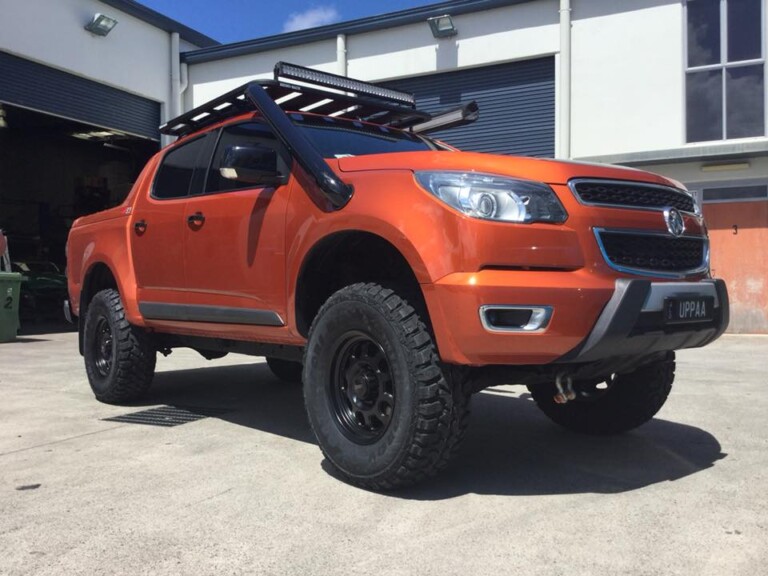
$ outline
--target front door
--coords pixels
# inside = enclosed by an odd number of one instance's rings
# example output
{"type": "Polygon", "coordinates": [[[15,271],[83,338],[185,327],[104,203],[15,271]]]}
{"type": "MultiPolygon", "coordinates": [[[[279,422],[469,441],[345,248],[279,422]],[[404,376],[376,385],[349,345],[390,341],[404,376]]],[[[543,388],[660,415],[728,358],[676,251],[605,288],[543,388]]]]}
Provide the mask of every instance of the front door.
{"type": "Polygon", "coordinates": [[[211,322],[267,326],[282,326],[286,319],[285,254],[284,227],[289,184],[260,186],[223,177],[220,169],[228,150],[234,147],[253,145],[270,147],[276,151],[274,168],[287,175],[289,171],[286,154],[281,151],[277,140],[265,124],[258,122],[248,122],[226,127],[222,131],[207,174],[203,194],[192,196],[187,200],[184,237],[187,299],[196,319],[211,322]]]}

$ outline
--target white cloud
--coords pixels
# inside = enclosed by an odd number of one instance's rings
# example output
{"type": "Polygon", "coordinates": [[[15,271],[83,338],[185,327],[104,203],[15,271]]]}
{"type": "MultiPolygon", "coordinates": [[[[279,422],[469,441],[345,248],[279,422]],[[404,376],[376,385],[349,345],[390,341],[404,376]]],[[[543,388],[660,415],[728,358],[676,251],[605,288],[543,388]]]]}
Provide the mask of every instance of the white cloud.
{"type": "Polygon", "coordinates": [[[291,13],[288,18],[283,27],[283,32],[289,32],[311,28],[325,25],[333,23],[339,20],[340,16],[335,7],[331,6],[321,6],[308,9],[303,12],[291,13]]]}

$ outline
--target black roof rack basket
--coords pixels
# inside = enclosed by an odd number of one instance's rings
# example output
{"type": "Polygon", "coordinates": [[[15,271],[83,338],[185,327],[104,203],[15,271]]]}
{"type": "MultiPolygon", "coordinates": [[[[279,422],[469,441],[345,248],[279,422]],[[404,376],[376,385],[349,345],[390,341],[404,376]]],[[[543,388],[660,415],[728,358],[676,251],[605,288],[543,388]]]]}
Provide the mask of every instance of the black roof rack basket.
{"type": "Polygon", "coordinates": [[[255,80],[222,95],[175,118],[159,127],[162,134],[181,137],[226,119],[255,109],[254,105],[246,96],[247,89],[254,84],[259,86],[285,111],[300,111],[329,116],[356,119],[376,124],[425,133],[473,121],[477,115],[475,103],[435,115],[416,109],[414,97],[411,93],[279,61],[274,68],[274,80],[255,80]],[[445,114],[449,114],[447,126],[436,120],[445,114]],[[475,107],[466,111],[466,106],[475,107]]]}

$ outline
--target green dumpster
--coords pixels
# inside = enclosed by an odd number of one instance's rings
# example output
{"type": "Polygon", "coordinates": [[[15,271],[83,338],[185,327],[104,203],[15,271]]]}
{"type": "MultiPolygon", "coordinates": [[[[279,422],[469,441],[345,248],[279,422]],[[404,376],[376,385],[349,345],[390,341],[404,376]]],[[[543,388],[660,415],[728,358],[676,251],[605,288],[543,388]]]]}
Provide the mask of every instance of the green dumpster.
{"type": "Polygon", "coordinates": [[[15,340],[19,326],[19,306],[20,288],[22,275],[18,273],[0,272],[0,342],[9,342],[15,340]]]}

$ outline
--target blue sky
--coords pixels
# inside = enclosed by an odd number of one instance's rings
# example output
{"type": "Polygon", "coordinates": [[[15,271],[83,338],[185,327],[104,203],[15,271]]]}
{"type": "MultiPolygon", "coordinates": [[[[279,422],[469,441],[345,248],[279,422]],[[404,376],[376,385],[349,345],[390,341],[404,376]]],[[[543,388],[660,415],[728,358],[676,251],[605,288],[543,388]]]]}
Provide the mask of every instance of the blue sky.
{"type": "Polygon", "coordinates": [[[289,31],[335,23],[437,3],[440,0],[321,0],[317,1],[291,0],[138,0],[144,5],[224,43],[234,42],[278,34],[289,31]]]}

